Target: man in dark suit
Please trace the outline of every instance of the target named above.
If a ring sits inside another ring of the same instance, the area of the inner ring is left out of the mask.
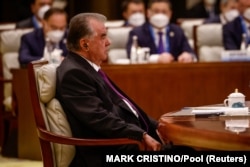
[[[31,11],[33,14],[34,15],[24,20],[22,20],[16,23],[16,28],[40,28],[42,25],[42,20],[45,12],[52,6],[53,0],[31,0],[31,6],[30,4]]]
[[[188,18],[212,18],[216,16],[218,13],[219,15],[218,5],[218,1],[216,0],[202,0],[202,1],[198,3],[188,10],[187,9],[186,16]]]
[[[83,138],[129,138],[144,142],[147,149],[157,151],[161,149],[161,145],[156,131],[158,124],[156,121],[150,118],[128,97],[101,71],[100,68],[101,63],[107,59],[108,52],[108,48],[110,41],[107,37],[107,31],[104,24],[106,17],[102,15],[93,13],[82,13],[73,17],[70,22],[67,42],[67,46],[69,53],[57,69],[56,94],[57,99],[60,101],[69,121],[72,131],[74,137]],[[77,146],[75,157],[70,166],[101,166],[100,152],[110,150],[135,150],[139,149],[131,146],[112,147],[106,148],[98,147],[94,148],[82,147]]]
[[[220,3],[220,9],[221,13],[220,14],[215,16],[216,17],[209,18],[204,21],[205,24],[214,23],[220,23],[224,25],[225,24],[233,20],[240,15],[237,8],[238,6],[237,0],[221,0]]]
[[[63,56],[62,58],[67,55],[66,43],[67,27],[67,15],[65,11],[61,9],[55,8],[50,8],[45,14],[43,22],[43,28],[36,29],[30,33],[26,34],[21,37],[21,45],[19,49],[19,61],[21,65],[25,65],[32,61],[42,59],[40,58],[45,58],[49,60],[49,54],[55,53],[56,51],[61,52],[61,56]]]
[[[121,7],[122,9],[122,15],[125,20],[125,22],[124,26],[132,26],[134,27],[142,25],[145,21],[145,5],[143,1],[144,0],[124,0]]]
[[[169,23],[172,15],[171,4],[169,0],[153,0],[149,1],[147,14],[149,22],[147,22],[141,26],[135,28],[130,32],[129,37],[127,44],[127,54],[130,59],[130,52],[132,45],[134,36],[137,36],[137,39],[139,47],[150,47],[150,54],[159,54],[158,62],[167,63],[175,61],[182,62],[193,62],[196,58],[195,54],[190,46],[184,33],[182,29],[176,25]]]
[[[245,47],[246,46],[249,44],[250,44],[250,1],[248,0],[238,0],[238,9],[240,13],[240,16],[235,19],[231,22],[230,22],[223,26],[223,38],[224,48],[227,50],[236,50],[245,49],[241,47],[243,43]]]

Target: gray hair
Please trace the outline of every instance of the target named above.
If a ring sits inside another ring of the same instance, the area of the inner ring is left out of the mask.
[[[89,24],[90,20],[96,20],[104,23],[107,19],[104,15],[96,13],[82,13],[78,14],[71,19],[69,25],[69,29],[67,39],[67,49],[70,51],[79,51],[80,49],[80,47],[79,42],[81,38],[84,38],[91,37],[94,33],[93,27]]]

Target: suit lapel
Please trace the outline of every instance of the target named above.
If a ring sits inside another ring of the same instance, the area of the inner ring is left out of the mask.
[[[149,23],[145,23],[143,27],[144,31],[143,35],[144,34],[151,34],[149,35],[144,35],[145,42],[143,39],[143,41],[145,46],[150,46],[150,52],[153,53],[157,53],[157,47],[154,41],[155,40],[154,38],[154,34],[152,34],[152,32],[150,30],[150,25]]]
[[[41,30],[40,28],[39,31],[37,31],[36,37],[38,42],[36,46],[37,46],[37,50],[39,50],[39,53],[42,53],[38,56],[43,57],[45,44],[45,38],[43,32],[42,28]]]
[[[70,52],[72,58],[75,59],[74,61],[79,64],[82,68],[85,68],[88,72],[89,70],[89,75],[91,75],[96,81],[97,85],[99,85],[102,92],[107,92],[103,95],[106,96],[105,99],[106,99],[110,102],[107,102],[111,105],[112,103],[119,106],[120,107],[131,114],[133,114],[134,115],[130,109],[125,103],[122,99],[120,99],[118,95],[112,91],[109,87],[101,77],[95,70],[85,59],[74,53]],[[125,97],[129,100],[137,107],[121,90],[115,85],[111,79],[107,76],[112,85]],[[110,96],[110,97],[106,97],[108,96]],[[109,90],[111,91],[108,91]]]

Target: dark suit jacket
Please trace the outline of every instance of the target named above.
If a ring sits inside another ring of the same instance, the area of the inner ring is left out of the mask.
[[[22,20],[16,23],[16,28],[38,28],[36,24],[34,22],[33,17],[30,17],[24,20]]]
[[[243,31],[240,17],[238,17],[232,21],[228,23],[223,26],[223,38],[224,48],[227,50],[239,50],[241,46],[242,38]]]
[[[38,28],[40,29],[35,29],[35,30],[22,36],[21,39],[21,44],[19,50],[19,60],[20,64],[25,65],[32,61],[41,59],[43,56],[45,44],[45,40],[43,30],[42,28]],[[63,56],[66,56],[67,54],[66,41],[66,34],[65,32],[64,38],[60,41],[59,46],[63,51]]]
[[[207,11],[205,7],[204,2],[200,2],[198,3],[188,10],[187,9],[185,17],[188,18],[209,18],[210,16],[209,12]],[[214,7],[213,11],[214,15],[219,15],[221,11],[220,10],[220,2],[221,1],[217,0],[214,5]]]
[[[176,61],[178,57],[184,51],[194,54],[194,53],[188,42],[188,41],[182,29],[176,25],[172,24],[169,24],[169,30],[167,34],[169,39],[170,51],[170,52],[174,57]],[[130,49],[133,41],[133,37],[135,34],[138,38],[138,45],[141,47],[149,47],[150,49],[150,54],[157,54],[157,47],[155,44],[154,39],[150,31],[150,24],[148,23],[146,23],[141,26],[134,28],[129,34],[129,36],[127,44],[127,54],[129,58],[130,56]]]
[[[188,18],[208,18],[209,16],[209,14],[206,9],[203,2],[201,2],[197,4],[187,11],[186,16]]]
[[[69,55],[65,58],[57,69],[57,73],[56,96],[62,105],[70,124],[72,131],[74,137],[83,138],[129,138],[141,141],[143,132],[147,131],[147,132],[158,140],[155,130],[157,127],[157,122],[151,119],[130,99],[132,103],[136,106],[139,112],[140,118],[139,120],[128,107],[105,83],[98,73],[85,59],[74,53],[69,52]],[[107,148],[96,148],[76,147],[76,153],[75,158],[72,163],[77,166],[95,166],[97,162],[102,159],[97,155],[102,151],[107,151]],[[123,95],[129,99],[121,90],[114,85]],[[119,148],[108,147],[109,149],[114,150]],[[89,160],[92,158],[96,159],[93,161]]]

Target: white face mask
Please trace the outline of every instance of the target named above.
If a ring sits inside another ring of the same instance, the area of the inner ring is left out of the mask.
[[[59,43],[61,39],[62,39],[65,32],[60,30],[53,30],[48,32],[47,31],[47,36],[49,39],[51,41],[55,43]]]
[[[38,14],[37,14],[40,19],[43,19],[44,18],[44,14],[51,8],[49,5],[45,5],[43,6],[38,10]]]
[[[247,19],[250,20],[250,8],[247,8],[244,12],[243,16]]]
[[[167,15],[163,14],[159,13],[161,14],[156,14],[151,17],[150,20],[149,20],[152,25],[157,28],[162,28],[166,26],[169,22],[169,17]]]
[[[227,12],[224,14],[227,21],[231,21],[235,19],[235,18],[239,16],[239,14],[238,10],[234,9],[232,10],[231,10]]]
[[[128,21],[129,25],[134,26],[138,26],[142,25],[145,21],[145,16],[141,13],[138,12],[133,14],[128,18]]]

